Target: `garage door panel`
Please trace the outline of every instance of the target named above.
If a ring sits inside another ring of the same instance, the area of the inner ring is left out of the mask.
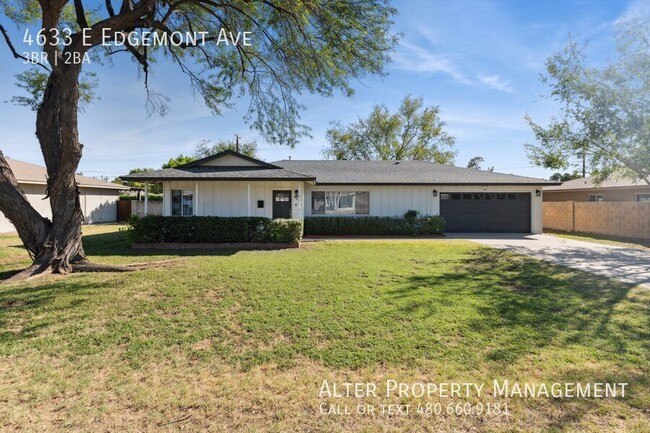
[[[440,207],[442,216],[446,219],[446,232],[518,232],[529,233],[531,228],[531,199],[529,193],[441,193]]]

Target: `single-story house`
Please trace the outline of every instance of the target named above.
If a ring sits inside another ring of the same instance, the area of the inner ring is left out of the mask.
[[[445,218],[447,232],[509,232],[542,233],[542,187],[559,183],[553,181],[456,167],[421,161],[350,161],[328,160],[285,160],[267,163],[229,150],[179,167],[120,176],[125,180],[163,183],[163,216],[262,216],[272,218],[292,218],[340,216],[360,217],[369,216],[402,216],[407,210],[415,210],[426,215],[441,215]]]
[[[641,202],[650,201],[650,185],[640,180],[636,181],[620,178],[614,178],[606,180],[600,184],[596,184],[593,177],[586,177],[565,182],[561,185],[544,186],[544,201],[553,202],[569,201],[584,202],[611,202],[632,201]]]
[[[84,217],[84,223],[89,224],[107,222],[113,222],[117,220],[117,203],[119,196],[119,192],[124,186],[109,183],[93,178],[77,175],[76,178],[79,185],[81,207]],[[45,198],[45,193],[47,177],[47,171],[45,167],[7,158],[7,161],[15,176],[17,181],[27,197],[31,205],[44,217],[51,218],[52,214],[49,200]],[[14,232],[15,228],[4,215],[0,212],[0,233]]]

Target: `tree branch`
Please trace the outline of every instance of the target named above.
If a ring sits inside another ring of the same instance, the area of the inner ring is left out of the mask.
[[[115,15],[114,8],[113,8],[111,0],[105,0],[106,8],[108,13],[110,17],[114,17]]]
[[[76,13],[76,18],[77,22],[81,29],[87,28],[89,27],[88,23],[86,19],[85,12],[82,0],[74,0],[75,11]]]
[[[32,258],[37,258],[43,253],[42,246],[50,231],[51,227],[51,222],[40,215],[29,202],[17,181],[7,161],[0,150],[0,210],[15,226],[23,242]]]
[[[50,68],[40,62],[31,60],[26,57],[19,54],[13,45],[5,28],[0,24],[0,31],[4,37],[7,44],[14,57],[14,58],[23,60],[26,62],[40,66],[46,70],[50,73],[52,72]]]

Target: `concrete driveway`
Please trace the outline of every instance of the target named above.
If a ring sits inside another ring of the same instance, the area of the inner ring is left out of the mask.
[[[550,235],[498,234],[448,234],[447,239],[462,239],[472,241],[497,248],[504,249],[554,263],[589,272],[632,284],[643,284],[650,287],[650,249],[632,248],[606,245],[562,238]]]

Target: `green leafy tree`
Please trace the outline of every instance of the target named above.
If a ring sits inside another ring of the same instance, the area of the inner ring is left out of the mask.
[[[537,140],[537,144],[526,144],[529,159],[533,164],[557,170],[584,165],[586,171],[591,171],[599,182],[615,173],[634,179],[641,179],[650,185],[650,88],[650,17],[645,15],[629,18],[620,24],[617,37],[617,59],[605,68],[589,67],[583,46],[572,40],[562,51],[551,56],[546,65],[547,73],[541,81],[549,86],[550,98],[560,103],[560,113],[550,121],[548,126],[539,125],[526,115],[527,120]]]
[[[253,140],[248,141],[240,140],[238,145],[236,140],[221,140],[214,143],[208,140],[204,140],[196,146],[194,157],[198,159],[210,156],[226,150],[237,151],[242,154],[253,158],[257,158],[257,142]]]
[[[484,162],[484,158],[479,156],[477,156],[472,158],[468,161],[467,168],[478,170],[481,170],[482,168],[481,164]],[[486,170],[491,172],[494,171],[494,167],[492,166]]]
[[[232,97],[249,96],[251,106],[245,118],[268,142],[294,146],[309,129],[299,122],[301,107],[294,95],[304,91],[328,97],[340,91],[347,95],[354,93],[350,82],[368,74],[381,74],[398,39],[390,31],[395,10],[387,0],[283,1],[224,0],[219,2],[199,0],[124,0],[116,8],[113,1],[97,2],[58,0],[0,0],[0,9],[8,20],[23,28],[41,26],[42,49],[49,62],[34,64],[42,75],[18,76],[18,83],[28,89],[27,99],[15,101],[36,109],[36,132],[48,174],[47,191],[53,216],[51,220],[44,218],[33,208],[20,188],[5,158],[0,154],[0,209],[13,224],[34,262],[18,279],[46,271],[61,273],[86,270],[128,270],[124,268],[95,266],[87,261],[81,240],[82,213],[75,173],[83,153],[78,133],[79,104],[83,99],[84,63],[75,60],[111,58],[116,55],[129,55],[141,68],[149,109],[164,114],[168,98],[153,90],[148,73],[163,61],[173,62],[185,74],[194,92],[215,114],[232,105]],[[115,38],[131,32],[148,32],[168,41],[155,46],[135,42],[116,47]],[[15,49],[10,33],[0,24],[0,35],[15,58],[22,62],[30,60]],[[236,44],[218,43],[223,30],[240,37]],[[205,32],[206,38],[194,41],[180,36]],[[250,32],[247,43],[238,32]],[[64,37],[66,29],[72,30],[70,39]]]
[[[161,166],[164,169],[177,167],[181,165],[187,164],[196,160],[196,158],[192,156],[186,156],[182,154],[181,154],[177,156],[177,157],[169,159],[169,161]]]
[[[439,118],[439,110],[437,106],[424,107],[423,97],[414,98],[407,94],[396,113],[391,113],[385,105],[376,105],[368,117],[346,126],[336,123],[327,131],[329,147],[322,152],[326,157],[342,160],[422,160],[433,161],[443,164],[453,164],[456,153],[454,149],[454,138],[444,131],[445,123]]]
[[[483,157],[478,156],[472,158],[468,161],[467,168],[479,170],[481,169],[481,165],[484,161]]]
[[[118,177],[118,178],[113,179],[112,183],[126,186],[130,188],[135,188],[144,189],[144,183],[140,182],[128,181],[124,181]],[[153,194],[162,194],[162,185],[153,183],[149,183],[149,192]],[[151,168],[136,168],[130,170],[128,174],[134,174],[146,172],[155,170]]]
[[[577,179],[583,177],[576,171],[575,171],[571,173],[565,172],[567,173],[555,173],[548,178],[552,180],[564,182],[571,180]]]

